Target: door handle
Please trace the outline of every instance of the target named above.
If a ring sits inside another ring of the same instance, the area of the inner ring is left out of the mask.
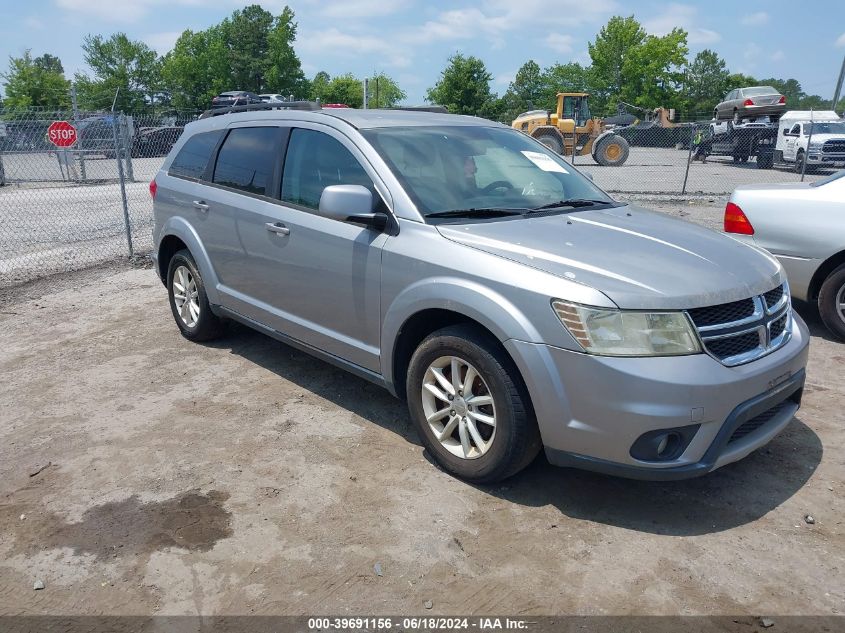
[[[206,212],[209,210],[209,206],[206,202],[199,200],[194,200],[192,203],[194,208],[202,212]]]
[[[278,234],[283,235],[289,235],[291,230],[284,225],[280,223],[266,223],[265,226],[268,231]]]

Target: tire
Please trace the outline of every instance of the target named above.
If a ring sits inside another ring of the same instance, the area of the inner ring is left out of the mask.
[[[534,138],[553,151],[558,154],[563,154],[564,146],[559,136],[553,133],[542,133]]]
[[[195,261],[188,250],[184,249],[174,254],[168,265],[167,282],[168,296],[172,314],[181,333],[186,339],[197,342],[212,340],[221,336],[224,328],[223,321],[211,311],[203,281]],[[178,297],[186,294],[180,290],[186,286],[195,300],[180,302]],[[194,303],[194,310],[189,304]]]
[[[406,380],[406,390],[410,415],[425,447],[444,470],[464,480],[475,483],[492,483],[510,477],[525,467],[535,458],[541,447],[540,436],[526,388],[514,364],[496,340],[471,325],[455,325],[433,332],[418,346],[411,359]],[[474,398],[485,397],[491,404],[472,404],[472,398],[463,399],[465,392],[459,389],[472,369],[477,373],[470,388]],[[452,383],[452,369],[457,366],[459,379]],[[450,425],[452,430],[442,441],[435,433],[447,432]],[[439,390],[439,397],[427,388],[427,384]],[[432,418],[433,412],[443,412],[441,418]],[[495,421],[494,427],[486,423],[481,418]],[[452,396],[441,380],[457,395]],[[460,359],[457,365],[452,364],[452,359]],[[434,373],[438,367],[439,379]]]
[[[818,301],[819,312],[823,322],[833,335],[845,342],[845,263],[830,273],[822,284],[819,294]]]
[[[618,135],[612,135],[601,140],[598,145],[595,152],[595,159],[598,164],[605,166],[619,166],[625,163],[629,155],[630,148],[628,142],[622,137]]]
[[[800,174],[805,171],[803,164],[805,159],[805,155],[803,150],[799,150],[796,156],[795,164],[794,165],[794,169],[796,173]]]

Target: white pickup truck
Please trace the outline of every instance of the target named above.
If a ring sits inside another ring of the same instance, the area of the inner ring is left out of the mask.
[[[804,163],[806,160],[808,170],[821,166],[834,168],[845,166],[845,121],[832,111],[788,111],[780,119],[774,158],[775,163],[783,162],[792,164],[797,172],[804,172]]]

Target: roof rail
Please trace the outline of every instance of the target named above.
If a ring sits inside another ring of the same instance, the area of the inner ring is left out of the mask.
[[[287,102],[278,102],[270,103],[266,102],[215,108],[207,110],[200,115],[199,119],[207,118],[232,113],[257,111],[274,110],[280,109],[285,110],[307,110],[312,111],[321,109],[320,103],[309,101],[291,101]]]
[[[448,114],[449,113],[448,109],[443,106],[437,105],[431,105],[429,106],[398,106],[385,108],[389,110],[412,111]]]

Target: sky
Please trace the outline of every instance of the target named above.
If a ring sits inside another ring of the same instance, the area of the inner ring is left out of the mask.
[[[634,15],[650,34],[663,35],[677,25],[688,31],[690,57],[703,48],[711,48],[726,60],[730,70],[760,77],[797,78],[806,92],[831,99],[845,50],[845,4],[839,0],[815,0],[800,5],[807,9],[800,13],[794,0],[672,2],[650,0],[465,0],[458,2],[407,0],[264,0],[257,2],[275,15],[287,4],[294,10],[299,27],[295,47],[308,78],[323,69],[331,75],[351,72],[361,77],[384,70],[408,93],[407,104],[423,104],[427,88],[435,83],[449,56],[457,52],[482,58],[493,76],[492,89],[501,95],[525,60],[534,59],[542,68],[556,62],[589,63],[587,45],[611,15]],[[146,43],[163,55],[184,29],[202,30],[249,3],[235,0],[0,0],[0,69],[5,70],[9,56],[18,56],[30,48],[34,57],[48,52],[61,58],[68,76],[86,69],[80,45],[86,33],[107,35],[121,31]]]

